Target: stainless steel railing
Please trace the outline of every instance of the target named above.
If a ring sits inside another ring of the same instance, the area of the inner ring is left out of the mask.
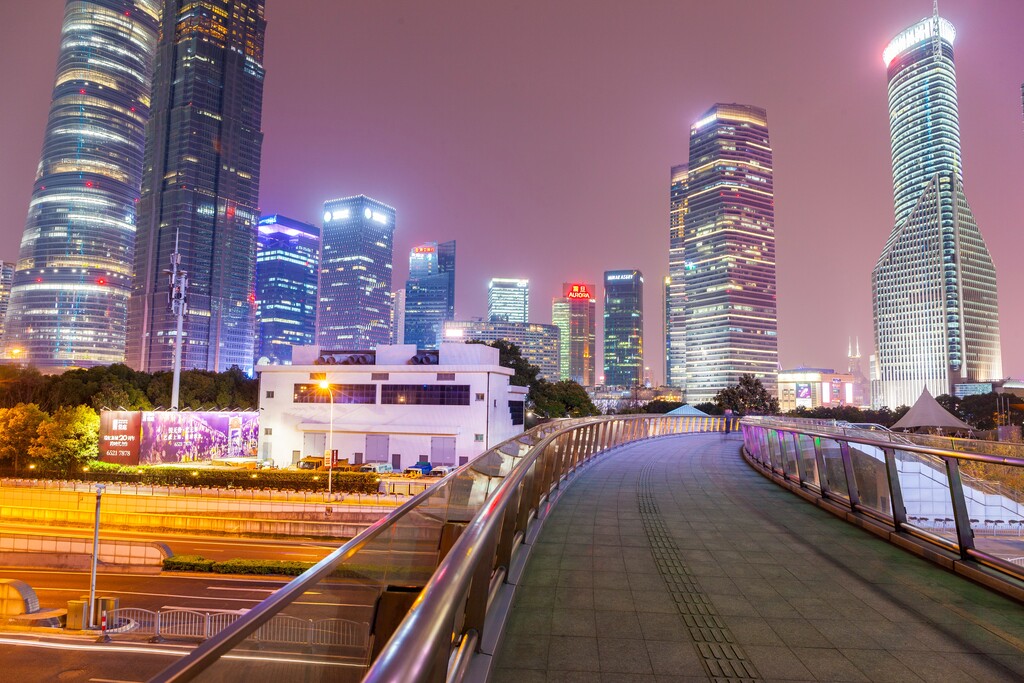
[[[473,667],[484,666],[494,650],[515,583],[531,547],[529,543],[566,480],[597,454],[624,443],[661,435],[724,430],[725,418],[634,415],[572,419],[547,423],[495,447],[405,503],[255,607],[224,630],[151,680],[156,681],[243,681],[247,679],[302,680],[431,681],[458,680]],[[299,647],[283,652],[255,637],[260,628],[278,615],[310,619],[333,615],[369,624],[365,648]]]
[[[881,528],[906,535],[966,560],[978,563],[1011,580],[1024,580],[1024,569],[1011,560],[1024,554],[1024,541],[1020,540],[1020,525],[1024,523],[1024,512],[1019,489],[1006,496],[1006,489],[1018,489],[1004,484],[994,485],[990,478],[1016,478],[1024,488],[1024,458],[999,454],[1013,449],[986,448],[987,453],[974,453],[935,447],[915,442],[912,436],[858,429],[845,429],[797,419],[746,417],[741,426],[745,448],[750,460],[778,481],[811,496],[875,520]],[[960,470],[969,466],[975,474],[968,476]]]

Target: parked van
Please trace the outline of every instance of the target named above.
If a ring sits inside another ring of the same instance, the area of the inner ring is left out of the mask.
[[[391,474],[393,471],[392,465],[385,463],[368,463],[363,465],[359,469],[360,472],[370,472],[380,474]]]
[[[439,465],[432,468],[426,476],[435,477],[442,477],[446,476],[453,471],[453,467]]]

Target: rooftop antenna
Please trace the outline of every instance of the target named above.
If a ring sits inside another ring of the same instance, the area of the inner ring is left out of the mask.
[[[938,0],[933,0],[932,33],[932,37],[933,53],[936,59],[941,58],[940,19],[938,9]]]
[[[173,361],[172,391],[171,400],[171,410],[175,411],[179,410],[179,398],[181,365],[183,342],[183,321],[187,306],[187,289],[188,283],[187,272],[181,269],[181,255],[179,251],[179,231],[176,227],[175,238],[175,248],[171,256],[171,268],[165,271],[169,276],[170,291],[168,295],[171,312],[177,317],[177,330]]]

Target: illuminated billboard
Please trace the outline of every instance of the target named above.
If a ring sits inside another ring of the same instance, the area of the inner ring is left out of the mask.
[[[807,383],[798,383],[795,385],[796,397],[798,399],[812,399],[812,392],[811,384]]]
[[[255,457],[258,437],[258,416],[257,412],[229,411],[206,411],[152,412],[104,411],[101,415],[100,444],[111,444],[108,448],[101,448],[101,460],[126,464],[171,464],[226,459]],[[134,455],[129,447],[119,448],[118,444],[131,444],[133,437],[136,445]]]
[[[584,299],[588,300],[593,298],[591,291],[591,285],[579,283],[565,283],[563,287],[564,291],[563,297],[571,299]]]

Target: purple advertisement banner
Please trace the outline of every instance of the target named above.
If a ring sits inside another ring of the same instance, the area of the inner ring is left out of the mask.
[[[107,434],[113,439],[119,432],[114,427],[121,427],[124,422],[137,430],[141,421],[141,437],[133,449],[137,454],[137,463],[142,465],[186,463],[231,458],[251,458],[257,456],[258,414],[254,412],[227,411],[139,412],[105,411],[101,416],[101,444]],[[101,452],[101,459],[110,462],[122,462],[134,460],[134,452],[127,458],[114,458],[111,453]]]

